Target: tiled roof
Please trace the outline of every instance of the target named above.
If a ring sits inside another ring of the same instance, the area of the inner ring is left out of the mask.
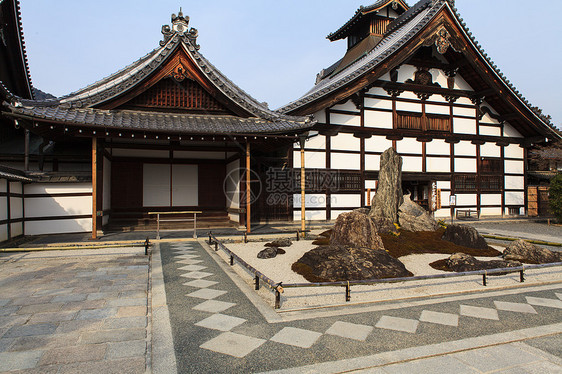
[[[25,172],[12,168],[6,166],[0,165],[0,178],[25,182],[29,182],[32,180],[26,176]]]
[[[329,34],[326,38],[332,41],[338,40],[345,37],[344,32],[346,31],[353,25],[362,18],[363,15],[372,11],[384,7],[395,0],[378,0],[377,2],[369,6],[362,6],[357,9],[353,17],[349,20],[335,32]],[[404,1],[401,1],[407,8],[408,4]]]
[[[163,26],[164,40],[160,42],[160,46],[130,65],[108,77],[64,97],[39,101],[15,98],[9,107],[14,114],[35,118],[77,124],[124,129],[130,126],[132,130],[165,131],[188,133],[222,133],[226,134],[259,133],[277,133],[287,131],[300,131],[314,126],[310,118],[290,116],[271,110],[264,104],[257,101],[227,78],[200,53],[196,42],[197,32],[194,28],[188,29],[188,19],[181,15],[172,17],[173,27]],[[217,89],[246,112],[251,114],[251,118],[243,118],[221,115],[197,115],[118,110],[107,111],[93,108],[94,106],[120,96],[140,84],[165,63],[168,57],[179,48],[183,49],[192,59],[201,71]]]
[[[454,4],[454,0],[421,0],[409,9],[389,25],[386,35],[378,45],[364,57],[337,74],[319,81],[310,91],[300,98],[276,110],[283,113],[289,113],[305,105],[330,94],[344,85],[353,81],[372,70],[396,52],[409,41],[430,22],[441,9],[448,6],[456,17],[460,25],[479,53],[485,60],[493,71],[519,99],[541,122],[547,126],[556,137],[560,137],[552,124],[544,119],[537,107],[533,107],[529,101],[514,87],[483,49],[467,27]]]
[[[174,133],[179,134],[231,134],[235,135],[254,134],[274,134],[303,131],[312,127],[314,123],[307,117],[300,117],[303,121],[292,121],[284,120],[283,116],[275,120],[269,120],[257,118],[245,118],[227,115],[207,115],[185,114],[123,110],[105,110],[89,108],[82,109],[74,108],[63,108],[59,106],[22,106],[18,107],[10,105],[12,116],[43,120],[72,125],[81,125],[89,127],[98,127],[102,130],[109,129],[115,129],[137,131]]]

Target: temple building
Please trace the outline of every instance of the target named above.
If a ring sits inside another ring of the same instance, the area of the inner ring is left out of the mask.
[[[403,187],[414,200],[439,217],[451,216],[454,209],[485,215],[526,215],[526,158],[528,147],[561,137],[514,88],[475,41],[450,0],[423,0],[411,7],[403,0],[382,0],[358,10],[348,22],[327,37],[332,41],[347,39],[348,49],[343,58],[321,71],[309,93],[275,111],[251,97],[222,74],[199,52],[198,31],[189,26],[189,18],[180,13],[172,16],[171,26],[162,26],[162,40],[152,52],[114,74],[62,98],[51,98],[31,89],[17,0],[2,0],[1,5],[4,41],[0,65],[2,108],[0,166],[0,242],[17,236],[90,231],[95,239],[102,228],[141,227],[151,212],[200,211],[209,223],[251,227],[252,222],[333,220],[342,212],[368,205],[376,191],[380,154],[393,146],[403,158]]]
[[[527,149],[534,144],[544,143],[548,139],[559,139],[560,135],[516,89],[487,56],[467,28],[451,0],[423,0],[410,7],[401,0],[381,0],[370,6],[359,8],[351,19],[327,38],[332,41],[347,39],[348,48],[344,57],[319,73],[314,87],[305,95],[280,109],[282,113],[294,115],[313,115],[317,123],[314,128],[321,134],[306,143],[306,167],[309,173],[328,173],[336,183],[324,183],[318,178],[307,185],[306,218],[312,220],[333,220],[342,212],[367,205],[376,189],[380,154],[391,146],[403,157],[403,189],[410,192],[412,199],[440,217],[451,216],[455,207],[457,212],[501,216],[526,214]],[[301,217],[297,195],[293,218]],[[300,159],[295,156],[293,166],[300,167]]]

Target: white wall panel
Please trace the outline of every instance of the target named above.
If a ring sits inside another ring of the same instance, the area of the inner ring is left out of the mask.
[[[25,196],[32,194],[52,194],[54,195],[62,193],[91,193],[92,191],[91,183],[35,183],[24,185]]]
[[[450,217],[450,209],[448,208],[442,208],[444,209],[440,209],[435,212],[435,217],[438,218],[445,218]]]
[[[365,107],[368,108],[385,109],[392,110],[392,108],[393,110],[391,97],[387,99],[365,98]],[[384,94],[386,97],[386,92]],[[372,112],[370,111],[365,111],[368,112]]]
[[[380,156],[378,155],[371,155],[367,154],[366,156],[365,154],[365,170],[373,171],[377,171],[380,170]]]
[[[436,105],[426,104],[425,110],[427,114],[436,114],[449,115],[450,113],[450,107],[442,105]]]
[[[476,134],[476,124],[477,124],[475,119],[457,118],[453,118],[453,125],[454,133],[465,134]]]
[[[464,105],[474,105],[470,99],[466,97],[459,97],[455,103],[455,104]]]
[[[305,152],[305,168],[317,168],[321,169],[326,168],[326,156],[325,152]],[[293,154],[293,168],[301,168],[301,158],[300,151],[295,151]]]
[[[405,102],[397,101],[396,103],[396,107],[397,111],[404,111],[420,113],[422,112],[422,104],[420,103]],[[400,96],[405,97],[405,93]]]
[[[360,170],[360,154],[353,154],[335,153],[331,153],[331,168],[333,169],[356,170]]]
[[[7,192],[7,180],[5,179],[0,179],[0,192]]]
[[[524,149],[519,146],[519,145],[515,144],[511,144],[506,147],[505,146],[504,156],[508,158],[513,158],[524,159]]]
[[[523,190],[524,188],[524,180],[525,180],[524,176],[505,176],[505,189],[519,189]]]
[[[353,136],[353,134],[341,133],[331,138],[331,149],[334,150],[356,151],[360,151],[360,139]]]
[[[377,186],[377,181],[373,180],[365,180],[365,187],[366,189],[370,189],[374,191],[374,190]]]
[[[0,242],[6,241],[8,238],[8,233],[7,224],[2,224],[4,225],[0,225]]]
[[[480,135],[493,136],[501,136],[501,129],[498,127],[494,127],[482,125],[480,125],[479,130]]]
[[[450,198],[451,194],[450,191],[441,191],[441,206],[444,207],[449,207],[450,205]]]
[[[26,198],[25,209],[25,218],[40,217],[61,216],[84,215],[92,215],[92,196],[84,196],[66,197],[54,196],[52,197],[30,198]]]
[[[198,200],[198,165],[172,165],[172,206],[195,206],[199,205]]]
[[[481,205],[501,205],[502,194],[481,194]]]
[[[433,81],[439,84],[441,87],[446,88],[448,83],[447,82],[448,77],[439,69],[430,69],[429,71],[433,77]]]
[[[354,103],[350,100],[349,100],[343,104],[337,104],[331,107],[331,109],[340,110],[346,111],[357,112],[358,110]]]
[[[92,228],[92,221],[91,217],[86,219],[70,220],[33,221],[26,221],[25,228],[25,235],[37,235],[59,233],[91,232]]]
[[[440,158],[428,157],[426,158],[427,162],[426,168],[427,172],[450,172],[450,168],[451,164],[449,158]]]
[[[501,207],[497,207],[495,208],[481,208],[480,213],[481,216],[501,216],[502,212]]]
[[[314,114],[314,119],[320,123],[326,123],[326,114],[325,110],[320,110]]]
[[[473,91],[472,87],[460,76],[458,75],[456,75],[454,89],[458,89],[462,90]]]
[[[480,153],[481,157],[501,157],[501,148],[494,143],[489,143],[489,142],[480,146]]]
[[[422,143],[417,141],[415,138],[404,138],[403,140],[397,141],[397,152],[400,154],[410,153],[411,154],[422,154]]]
[[[361,205],[361,195],[343,194],[331,194],[331,204],[332,208],[359,208]]]
[[[505,195],[505,204],[508,205],[524,205],[525,199],[525,194],[522,190],[521,192],[506,192]]]
[[[7,218],[7,197],[1,196],[0,197],[0,221],[8,219]]]
[[[122,149],[114,148],[111,152],[113,156],[118,157],[133,157],[156,158],[169,158],[169,150],[155,150],[133,149]]]
[[[364,122],[365,127],[380,128],[393,129],[393,113],[389,112],[385,112],[371,111],[366,110],[364,113],[365,119],[365,124]]]
[[[305,194],[305,204],[306,208],[325,208],[327,204],[326,203],[326,194]],[[293,194],[293,207],[300,209],[301,207],[301,194]]]
[[[348,210],[331,210],[330,219],[332,220],[336,220],[340,214],[346,213],[350,211]]]
[[[456,194],[457,198],[457,207],[468,206],[476,206],[477,204],[477,195],[475,194]]]
[[[305,145],[305,149],[318,149],[325,150],[326,148],[326,137],[322,135],[318,135],[316,136],[311,138],[306,141]],[[296,147],[296,148],[300,149],[300,146],[297,142]]]
[[[366,139],[365,140],[365,150],[368,152],[381,152],[381,153],[388,149],[392,147],[392,141],[385,138],[387,137],[383,136],[373,136],[373,137]]]
[[[23,218],[23,199],[19,197],[11,197],[10,200],[10,210],[11,218],[14,219]]]
[[[476,112],[475,108],[458,107],[454,106],[453,109],[453,115],[458,116],[466,116],[475,118],[476,114]]]
[[[434,139],[433,141],[426,143],[426,153],[429,155],[450,155],[450,144],[445,142],[445,140],[441,139]]]
[[[402,170],[402,171],[409,172],[421,172],[422,170],[422,165],[423,159],[422,157],[418,157],[402,156],[403,161]]]
[[[415,66],[411,65],[403,65],[399,68],[398,73],[398,82],[402,82],[402,83],[409,79],[410,79],[414,80],[417,69]]]
[[[20,182],[10,182],[10,193],[13,194],[21,194],[23,190],[22,187],[22,183]]]
[[[23,235],[23,224],[22,222],[18,222],[16,223],[12,223],[11,226],[11,235],[12,237],[16,237],[22,235]]]
[[[451,186],[451,182],[449,181],[437,181],[437,188],[440,189],[446,189],[450,190]]]
[[[454,145],[454,153],[455,155],[466,156],[472,156],[476,157],[476,146],[470,143],[472,142],[468,141],[460,141],[460,142]]]
[[[170,178],[171,169],[169,164],[143,164],[143,206],[147,207],[170,206]]]
[[[371,95],[388,96],[387,92],[381,87],[373,87],[366,92]]]
[[[524,174],[524,161],[519,161],[505,160],[505,173],[520,174]]]
[[[462,159],[456,158],[454,164],[455,169],[454,171],[458,173],[476,173],[477,169],[477,163],[475,158],[473,159]]]
[[[360,116],[356,115],[337,114],[331,113],[330,114],[330,123],[334,125],[358,126],[360,126]]]
[[[523,137],[513,126],[507,123],[505,123],[504,126],[504,136],[508,137],[512,137],[519,138]]]
[[[316,211],[307,211],[309,210],[305,211],[305,219],[308,221],[315,221],[326,220],[326,211],[322,210]],[[299,210],[295,210],[297,211],[293,211],[293,220],[296,221],[300,221],[301,219],[301,211]]]

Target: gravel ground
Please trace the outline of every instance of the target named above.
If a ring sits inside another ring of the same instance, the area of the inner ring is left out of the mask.
[[[487,222],[483,221],[475,222],[461,222],[474,227],[482,233],[498,234],[527,239],[543,240],[562,243],[562,225],[548,225],[545,223],[540,223],[524,221],[496,222]],[[561,247],[552,247],[560,251]]]

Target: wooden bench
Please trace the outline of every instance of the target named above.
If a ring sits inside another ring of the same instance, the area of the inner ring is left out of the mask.
[[[476,215],[476,219],[479,219],[480,214],[478,210],[472,209],[457,209],[456,212],[456,218],[458,219],[461,217],[466,219],[467,218],[473,218],[475,214]]]

